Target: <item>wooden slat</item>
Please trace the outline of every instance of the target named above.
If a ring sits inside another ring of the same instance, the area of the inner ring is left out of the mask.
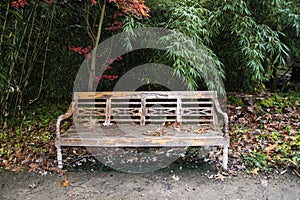
[[[61,144],[61,146],[73,146],[96,147],[156,147],[160,146],[169,147],[177,147],[198,146],[225,145],[227,141],[224,137],[220,136],[211,136],[207,137],[196,138],[188,137],[163,137],[141,138],[124,138],[120,137],[114,138],[85,138],[79,139],[65,138],[61,138],[57,143]]]
[[[143,97],[141,99],[141,112],[140,125],[145,125],[146,117],[147,113],[146,104],[146,99],[147,98]]]
[[[206,115],[202,114],[203,115],[199,114],[183,114],[181,115],[183,119],[184,118],[187,119],[184,117],[188,117],[188,116],[192,117],[196,117],[200,120],[198,121],[201,121],[201,118],[206,117],[212,118],[215,117],[211,114],[204,114]]]
[[[182,113],[181,115],[182,117],[187,116],[198,116],[199,118],[202,117],[207,117],[205,116],[210,117],[214,117],[213,114],[207,113],[209,114],[198,114],[186,113]]]
[[[161,115],[176,116],[176,108],[166,108],[164,109],[160,108],[154,109],[156,108],[148,108],[147,111],[147,116],[157,116]]]
[[[90,111],[97,110],[106,110],[106,106],[104,107],[98,107],[92,106],[94,107],[88,106],[89,107],[79,106],[78,109],[81,110],[92,110]]]
[[[105,107],[106,103],[107,102],[78,102],[77,105],[79,107],[90,107],[96,105],[95,107],[101,107],[98,105],[101,105]]]
[[[146,119],[146,122],[165,122],[172,121],[176,121],[175,117],[174,119],[157,119],[149,118],[151,119]]]
[[[173,114],[175,113],[169,114],[171,113],[167,113],[157,114],[153,113],[149,113],[148,112],[147,117],[161,117],[159,116],[164,117],[174,117],[175,119],[176,115]]]
[[[182,104],[185,105],[207,105],[205,104],[210,105],[214,104],[213,103],[212,101],[193,101],[185,102],[187,101],[182,101]]]
[[[185,118],[184,120],[183,118],[183,122],[187,122],[185,123],[192,122],[199,122],[197,123],[204,122],[213,122],[213,119],[200,119],[202,120],[196,119],[189,119]]]
[[[177,99],[176,114],[176,118],[177,122],[182,122],[182,100],[179,96]]]
[[[106,109],[106,107],[99,108],[93,107],[95,108],[85,107],[78,107],[78,111],[83,112],[87,112],[85,113],[90,112],[94,112],[105,111]]]
[[[111,109],[111,99],[109,96],[106,100],[106,110],[105,123],[108,124],[110,123],[112,110]]]
[[[119,106],[128,105],[139,105],[142,103],[140,102],[129,102],[131,101],[125,102],[118,102],[112,101],[111,104],[114,105],[121,105]]]
[[[200,98],[216,98],[216,94],[218,94],[214,91],[152,91],[146,92],[148,91],[137,92],[139,91],[131,92],[133,91],[125,92],[118,92],[114,91],[112,92],[74,92],[78,94],[78,99],[98,99],[110,97],[117,99],[126,97],[127,98],[139,98],[143,95],[148,96],[146,97],[150,99],[157,98],[167,98],[165,99],[172,98],[176,98],[181,95],[181,98],[193,98],[191,99]]]
[[[178,138],[174,137],[163,137],[141,138],[124,138],[120,137],[114,138],[102,138],[104,139],[96,138],[86,138],[78,139],[66,138],[62,138],[56,142],[62,146],[73,146],[96,147],[162,147],[160,146],[169,147],[180,147],[195,146],[199,146],[224,145],[228,143],[226,138],[219,136],[211,136],[207,137],[196,138],[186,137],[182,137]]]
[[[176,101],[168,102],[164,102],[160,101],[152,102],[147,101],[146,104],[146,106],[153,105],[172,105],[176,106]]]
[[[125,118],[112,118],[111,121],[122,122],[138,122],[141,120],[139,119],[135,119],[129,118],[123,119]]]
[[[226,141],[223,136],[219,131],[208,130],[202,134],[196,134],[192,132],[181,131],[177,131],[171,128],[166,128],[166,133],[162,136],[153,136],[143,135],[147,131],[156,130],[158,126],[152,125],[154,126],[122,125],[118,126],[106,127],[98,128],[94,131],[78,127],[72,126],[67,132],[62,134],[60,140],[56,142],[63,146],[74,146],[117,147],[126,147],[133,146],[137,147],[144,146],[142,147],[161,146],[190,146],[213,145],[224,145]],[[130,131],[130,135],[125,131]]]
[[[78,114],[77,117],[81,118],[80,117],[84,118],[95,117],[99,117],[97,116],[101,117],[105,117],[107,115],[105,113],[101,114],[97,114],[96,113],[92,114]]]

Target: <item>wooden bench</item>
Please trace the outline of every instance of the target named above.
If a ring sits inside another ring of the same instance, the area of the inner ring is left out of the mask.
[[[63,146],[106,147],[176,147],[199,146],[223,146],[223,168],[227,170],[229,140],[228,129],[228,115],[221,110],[217,97],[217,93],[213,91],[137,91],[135,92],[75,92],[73,100],[67,113],[58,117],[56,128],[56,136],[55,145],[57,149],[58,168],[63,168],[61,148]],[[73,116],[73,125],[64,133],[60,133],[60,125],[61,121]],[[222,119],[223,123],[221,128],[218,128],[218,117]]]

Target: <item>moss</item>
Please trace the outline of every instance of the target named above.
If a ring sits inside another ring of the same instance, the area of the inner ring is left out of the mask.
[[[242,98],[234,96],[229,96],[228,99],[228,104],[236,105],[239,106],[243,106],[244,104],[244,102]]]

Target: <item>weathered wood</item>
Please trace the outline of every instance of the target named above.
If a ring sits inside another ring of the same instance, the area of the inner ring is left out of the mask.
[[[157,126],[151,126],[123,125],[124,126],[102,127],[99,126],[96,130],[91,130],[84,128],[77,128],[73,125],[69,130],[69,131],[60,138],[60,142],[65,146],[69,146],[108,147],[134,147],[132,146],[141,147],[166,146],[197,146],[216,145],[220,145],[224,144],[224,138],[220,131],[216,130],[211,130],[209,129],[204,132],[200,134],[195,133],[198,126],[187,126],[181,130],[177,130],[173,128],[164,127],[165,131],[164,136],[145,136],[144,133],[148,131],[155,131],[157,128]],[[128,130],[130,134],[126,133]]]
[[[224,138],[221,136],[214,136],[197,138],[185,137],[172,137],[174,136],[167,137],[163,136],[159,137],[155,136],[150,137],[152,138],[143,137],[145,138],[128,138],[124,137],[110,138],[76,138],[78,139],[70,138],[61,138],[59,142],[65,146],[72,146],[95,147],[162,147],[160,146],[167,147],[175,147],[198,146],[210,146],[214,145],[215,146],[224,145]]]
[[[164,146],[174,147],[218,145],[224,146],[223,167],[227,169],[229,140],[228,129],[228,121],[227,114],[220,109],[216,91],[137,91],[135,92],[74,92],[74,99],[67,113],[59,117],[57,123],[57,136],[55,142],[57,148],[58,166],[62,168],[62,163],[61,146],[109,147],[155,147]],[[59,127],[61,121],[73,115],[74,125],[67,131],[61,135]],[[144,133],[155,132],[158,124],[168,124],[179,123],[181,127],[162,127],[163,131],[157,135],[146,134]],[[218,115],[223,117],[224,123],[223,131],[216,128],[218,121]],[[200,127],[206,127],[204,133],[201,129],[201,134],[196,130]],[[214,127],[207,129],[207,127]]]
[[[144,126],[146,122],[147,109],[146,108],[146,99],[147,98],[143,97],[141,99],[141,113],[140,111],[141,116],[140,121],[140,125]]]
[[[111,102],[111,97],[108,97],[106,100],[106,113],[105,120],[105,124],[110,124],[111,117],[112,113]]]
[[[124,98],[129,98],[133,99],[135,98],[140,99],[142,95],[146,95],[148,99],[156,99],[154,98],[167,99],[173,98],[175,99],[179,96],[182,98],[192,98],[190,99],[200,98],[205,99],[205,98],[209,99],[213,98],[217,98],[217,94],[216,91],[147,91],[121,92],[117,92],[113,91],[115,92],[78,92],[78,99],[98,99],[110,97],[117,99]]]

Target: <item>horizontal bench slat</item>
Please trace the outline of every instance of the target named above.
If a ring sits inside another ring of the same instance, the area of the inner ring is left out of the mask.
[[[197,146],[218,145],[222,145],[226,144],[227,140],[225,140],[223,136],[207,136],[209,137],[190,138],[186,137],[186,138],[182,137],[178,138],[174,137],[163,137],[141,138],[124,138],[120,137],[114,138],[91,138],[73,139],[67,138],[69,139],[60,138],[60,144],[64,144],[61,146],[73,146],[96,147],[156,147],[161,146],[168,147],[176,147]]]
[[[133,91],[119,92],[115,91],[113,92],[75,92],[75,96],[79,99],[95,99],[111,97],[116,98],[125,98],[123,97],[132,98],[141,98],[143,95],[150,99],[157,98],[175,98],[179,97],[183,99],[184,98],[215,98],[217,93],[214,91],[150,91],[148,92],[144,91],[140,92],[136,91],[132,92]]]
[[[201,105],[205,105],[205,104],[209,105],[213,105],[213,102],[211,101],[197,101],[197,99],[194,100],[196,101],[182,101],[183,106],[184,105],[188,105],[192,104],[197,105],[197,104]],[[88,101],[83,101],[81,98],[80,102],[79,100],[77,106],[92,105],[106,105],[106,102]],[[111,104],[122,104],[126,105],[130,104],[134,105],[136,104],[138,105],[142,103],[140,101],[136,102],[128,100],[129,101],[112,101]],[[163,101],[162,102],[156,101],[148,101],[150,100],[144,102],[147,104],[155,104],[153,105],[160,104],[176,104],[176,101],[171,101],[167,102]]]
[[[144,135],[145,131],[148,134],[150,130],[154,131],[158,128],[155,126],[139,126],[131,125],[133,126],[123,125],[125,126],[120,125],[121,129],[114,127],[113,128],[107,127],[90,131],[87,129],[80,128],[77,130],[74,126],[61,136],[59,143],[63,146],[85,146],[90,147],[94,146],[109,147],[131,147],[135,146],[137,147],[144,146],[142,147],[161,146],[190,146],[213,145],[223,145],[225,141],[223,135],[218,131],[208,130],[202,134],[196,134],[192,132],[182,131],[177,131],[171,128],[166,128],[166,133],[162,136],[152,136]],[[130,133],[125,133],[128,131]]]

